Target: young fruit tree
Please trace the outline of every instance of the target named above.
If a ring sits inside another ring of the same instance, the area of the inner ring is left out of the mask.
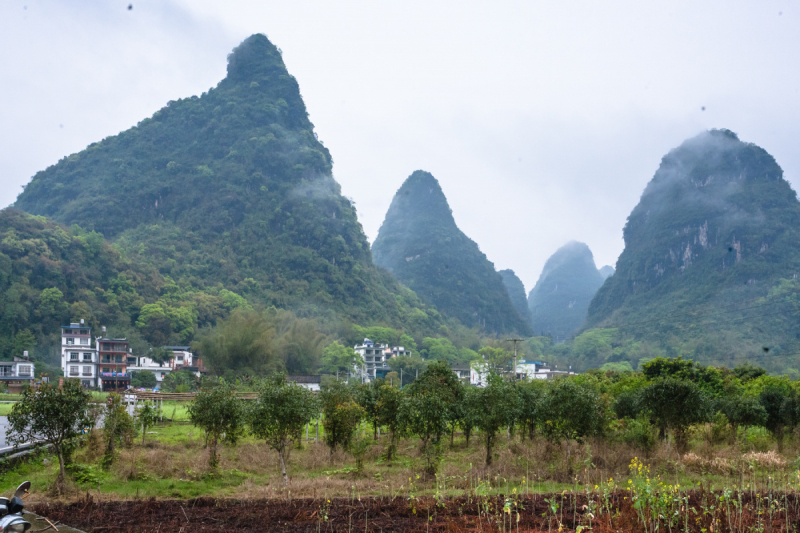
[[[103,468],[109,468],[116,458],[116,448],[118,443],[129,442],[133,440],[134,426],[134,421],[128,413],[120,395],[112,392],[108,397],[105,405],[102,411],[103,421],[103,428],[102,432],[105,445],[105,449],[104,454],[100,461]]]
[[[284,484],[288,484],[288,478],[286,468],[286,451],[290,444],[293,437],[300,433],[305,425],[315,418],[319,411],[316,398],[311,391],[294,383],[286,383],[284,374],[278,374],[263,383],[260,388],[258,398],[249,411],[248,416],[250,428],[253,435],[263,440],[274,450],[278,453]]]
[[[639,404],[642,409],[649,412],[652,423],[659,428],[660,437],[666,437],[667,430],[671,430],[673,434],[679,454],[683,455],[688,449],[688,434],[687,430],[689,426],[707,421],[710,416],[710,403],[705,395],[698,385],[692,382],[673,378],[664,378],[656,381],[643,389],[639,398]]]
[[[349,449],[355,433],[364,415],[364,410],[355,401],[351,391],[345,383],[337,380],[323,385],[320,396],[323,414],[324,439],[326,444],[329,447],[332,461],[334,451],[338,448]]]
[[[599,393],[591,384],[580,382],[574,379],[559,379],[552,384],[543,399],[542,431],[547,439],[555,443],[566,442],[568,464],[570,460],[570,444],[573,439],[581,444],[585,437],[599,434],[603,431],[606,415],[605,405],[602,401]]]
[[[231,444],[235,444],[244,432],[244,412],[242,400],[236,397],[233,387],[224,381],[213,387],[201,389],[190,404],[188,408],[188,413],[192,424],[204,430],[206,434],[209,450],[209,465],[213,470],[218,465],[217,446],[220,441]]]
[[[485,438],[486,456],[485,463],[488,468],[492,462],[492,454],[498,433],[515,423],[519,409],[519,396],[513,383],[502,376],[492,373],[488,376],[488,386],[481,390],[480,399],[481,408],[477,419],[478,425]]]
[[[91,423],[89,416],[89,403],[90,395],[78,381],[66,380],[61,388],[48,384],[42,384],[38,389],[28,388],[23,391],[22,399],[13,406],[8,418],[8,442],[15,446],[29,442],[41,442],[51,445],[59,460],[59,473],[54,487],[59,493],[63,492],[66,474],[65,469],[65,457],[71,440],[78,438]]]
[[[438,361],[429,365],[425,371],[409,386],[399,413],[403,425],[409,432],[417,435],[420,440],[420,450],[426,461],[425,474],[432,478],[436,473],[438,464],[441,438],[448,428],[451,405],[459,400],[458,395],[462,385],[446,361]]]
[[[135,415],[138,423],[141,427],[142,433],[142,445],[144,445],[147,430],[155,425],[161,415],[161,411],[159,408],[147,403],[145,403],[136,409]]]

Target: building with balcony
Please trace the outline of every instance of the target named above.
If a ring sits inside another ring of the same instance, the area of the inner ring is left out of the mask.
[[[130,352],[129,343],[125,338],[112,338],[100,337],[96,339],[98,362],[98,385],[104,391],[118,391],[127,389],[130,384],[130,377],[127,371],[128,363],[128,357]]]
[[[34,363],[30,361],[26,358],[14,357],[12,361],[0,361],[0,381],[6,384],[10,393],[20,393],[23,387],[32,385],[34,378]]]
[[[165,346],[164,348],[173,351],[173,357],[163,363],[159,363],[146,356],[138,356],[128,355],[128,363],[127,372],[130,374],[140,371],[146,370],[154,373],[157,381],[160,384],[168,374],[174,371],[187,370],[193,372],[197,377],[206,372],[202,364],[202,360],[194,355],[190,350],[190,346]]]
[[[354,351],[362,357],[364,363],[361,369],[356,369],[356,374],[360,374],[365,378],[370,380],[379,377],[384,377],[390,370],[387,362],[390,358],[402,355],[404,356],[411,355],[411,351],[401,346],[391,347],[387,344],[376,343],[365,337],[363,343],[354,347]]]
[[[72,323],[61,328],[61,365],[65,378],[80,379],[83,386],[92,387],[98,386],[97,377],[97,366],[98,360],[96,347],[92,344],[91,333],[91,328],[87,327],[82,323]]]

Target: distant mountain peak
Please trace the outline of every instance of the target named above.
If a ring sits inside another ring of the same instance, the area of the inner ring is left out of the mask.
[[[372,248],[375,263],[387,269],[424,299],[436,305],[439,311],[469,326],[478,326],[490,332],[517,332],[522,334],[530,332],[528,325],[515,309],[500,275],[474,242],[457,227],[447,200],[438,181],[429,172],[417,170],[408,177],[398,190],[394,197]]]
[[[531,315],[531,324],[535,333],[552,335],[556,340],[564,340],[579,330],[585,320],[589,305],[598,288],[603,284],[604,278],[597,269],[592,252],[586,244],[578,241],[570,241],[560,248],[548,259],[538,280],[528,297],[528,303]]]
[[[272,74],[286,74],[286,68],[279,50],[264,34],[254,34],[247,38],[228,55],[227,79],[234,81],[244,81],[255,80],[266,77]]]

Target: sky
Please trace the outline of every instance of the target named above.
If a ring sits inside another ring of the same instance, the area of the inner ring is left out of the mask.
[[[614,264],[623,247],[622,227],[666,152],[707,128],[727,128],[772,153],[796,190],[800,184],[800,62],[800,3],[784,1],[549,1],[388,1],[106,0],[102,1],[3,0],[0,13],[0,206],[9,205],[35,173],[103,138],[129,128],[173,100],[202,93],[225,77],[226,55],[249,34],[263,33],[282,50],[287,69],[296,77],[317,134],[333,155],[335,177],[355,204],[368,239],[373,242],[395,191],[415,169],[428,170],[440,181],[460,229],[476,242],[498,270],[512,267],[530,291],[549,256],[570,239],[588,243],[598,266]]]

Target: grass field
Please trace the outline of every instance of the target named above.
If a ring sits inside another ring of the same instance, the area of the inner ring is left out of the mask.
[[[354,459],[340,450],[332,454],[324,444],[314,441],[316,427],[310,426],[309,441],[303,441],[301,449],[293,448],[288,459],[289,484],[284,486],[276,453],[252,437],[244,437],[236,447],[221,446],[219,470],[210,471],[203,432],[186,422],[186,404],[164,405],[164,414],[179,421],[162,423],[148,431],[143,445],[140,434],[130,446],[121,449],[115,463],[106,471],[98,466],[103,449],[101,434],[96,430],[76,453],[71,475],[73,496],[89,492],[116,500],[134,497],[187,498],[202,496],[235,498],[368,496],[411,497],[437,494],[455,496],[480,490],[485,494],[507,494],[554,493],[600,487],[625,488],[631,462],[637,456],[652,470],[652,477],[666,484],[690,487],[701,483],[706,489],[761,484],[798,475],[798,449],[793,440],[779,455],[763,431],[752,430],[735,445],[710,445],[698,431],[693,442],[693,451],[680,459],[663,444],[647,455],[625,444],[598,439],[581,445],[572,442],[569,461],[565,444],[556,445],[540,439],[522,441],[517,437],[500,437],[492,467],[484,467],[485,450],[479,434],[467,445],[463,436],[457,434],[452,446],[446,440],[437,478],[425,480],[417,439],[402,440],[397,459],[389,463],[382,457],[387,443],[384,436],[369,447],[362,470],[357,472]],[[57,459],[44,453],[19,464],[0,475],[0,494],[6,493],[25,479],[33,482],[34,501],[48,500],[47,491],[57,475]]]

